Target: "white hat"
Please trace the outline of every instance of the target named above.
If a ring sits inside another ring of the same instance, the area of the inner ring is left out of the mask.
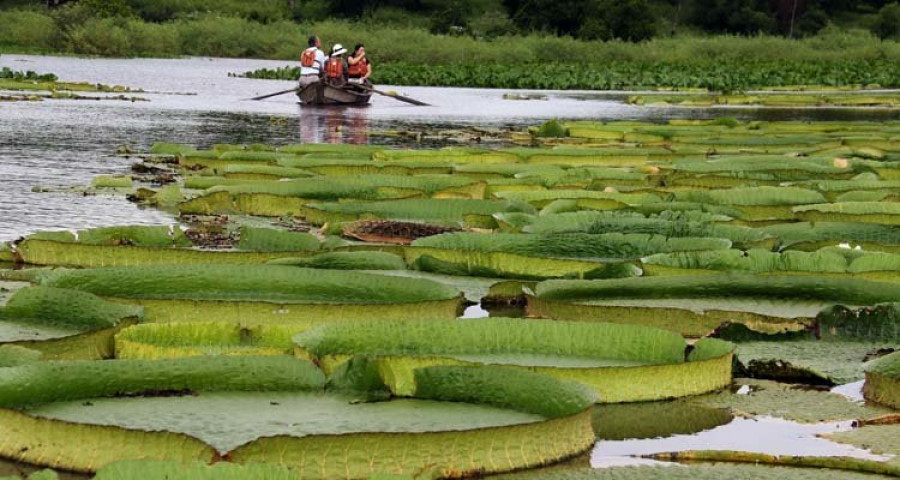
[[[348,51],[339,43],[333,46],[331,52],[331,56],[337,56],[342,55]]]

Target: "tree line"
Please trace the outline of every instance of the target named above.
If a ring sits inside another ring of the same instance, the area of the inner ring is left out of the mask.
[[[208,13],[236,16],[264,23],[285,20],[305,22],[336,18],[388,23],[403,23],[409,26],[426,25],[432,33],[488,37],[539,32],[590,40],[612,40],[640,41],[655,37],[684,33],[698,33],[751,35],[762,33],[798,37],[813,35],[830,24],[869,29],[881,39],[897,38],[900,34],[900,4],[890,0],[259,0],[251,2],[235,0],[12,0],[4,3],[53,9],[79,9],[98,16],[135,16],[149,22],[162,22]]]

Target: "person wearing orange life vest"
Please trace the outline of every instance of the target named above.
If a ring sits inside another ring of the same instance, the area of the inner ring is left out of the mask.
[[[332,48],[331,53],[328,59],[325,63],[325,81],[333,85],[344,85],[346,82],[346,68],[342,55],[348,51],[339,44],[335,44]]]
[[[303,51],[300,59],[301,67],[299,85],[301,89],[311,84],[319,81],[324,71],[326,61],[326,57],[324,53],[321,49],[321,42],[317,36],[313,35],[308,38],[308,48]]]
[[[364,44],[357,44],[348,58],[348,78],[351,83],[369,84],[368,80],[372,72],[371,62],[366,57],[366,52]]]

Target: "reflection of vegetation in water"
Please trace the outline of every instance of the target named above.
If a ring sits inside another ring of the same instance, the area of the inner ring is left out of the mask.
[[[679,434],[691,434],[717,427],[731,421],[733,415],[726,409],[705,407],[679,401],[661,402],[626,404],[608,404],[595,406],[593,414],[593,424],[598,440],[614,440],[664,438]]]

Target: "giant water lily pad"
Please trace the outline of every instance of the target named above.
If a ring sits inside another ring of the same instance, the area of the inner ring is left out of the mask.
[[[879,454],[900,455],[900,424],[888,424],[884,425],[865,425],[849,431],[832,433],[824,436],[827,438],[837,442],[850,444],[858,447],[870,450],[874,453]],[[895,462],[899,463],[895,458]]]
[[[900,342],[887,340],[883,343],[850,341],[818,341],[814,340],[796,341],[786,341],[769,341],[739,342],[737,349],[737,359],[750,369],[750,374],[757,378],[771,378],[801,382],[830,385],[838,385],[858,381],[864,379],[864,363],[880,351],[900,350]]]
[[[628,325],[491,318],[438,323],[418,321],[390,322],[369,322],[349,328],[331,328],[327,326],[302,333],[294,338],[298,347],[315,358],[330,373],[357,355],[373,356],[383,379],[395,393],[407,393],[414,385],[414,369],[422,366],[448,364],[479,365],[507,365],[586,383],[596,391],[600,402],[609,403],[663,399],[703,393],[724,387],[730,383],[732,345],[728,343],[710,339],[698,341],[687,355],[687,343],[678,335],[658,329]]]
[[[663,478],[673,480],[719,480],[723,479],[744,480],[771,480],[775,479],[792,480],[880,480],[894,477],[848,471],[816,468],[801,468],[755,465],[731,465],[727,464],[705,465],[700,464],[674,465],[666,466],[639,466],[598,468],[594,469],[584,468],[562,468],[531,471],[499,476],[496,478],[504,480],[651,480]]]
[[[179,228],[131,226],[94,229],[79,231],[77,238],[69,232],[40,232],[30,236],[16,246],[16,253],[21,261],[29,264],[78,267],[97,267],[131,265],[188,264],[261,264],[276,258],[307,256],[324,250],[324,243],[313,235],[286,232],[268,228],[242,228],[238,250],[214,251],[193,248],[192,243]]]
[[[143,315],[143,310],[139,307],[108,302],[94,295],[76,290],[42,287],[28,287],[16,291],[0,308],[0,344],[18,345],[43,353],[45,359],[93,359],[110,358],[113,354],[113,335],[123,327],[137,322]]]
[[[896,409],[900,409],[900,352],[896,352],[873,361],[865,367],[866,381],[863,392],[866,398],[873,401]]]
[[[734,389],[706,396],[692,398],[688,401],[714,408],[728,408],[737,415],[760,416],[771,416],[806,423],[874,418],[891,412],[882,407],[861,405],[841,395],[808,387],[790,385],[764,380],[741,379],[736,381]]]
[[[731,242],[725,239],[705,238],[669,238],[659,235],[631,234],[559,234],[547,235],[494,233],[490,235],[467,233],[452,233],[415,240],[405,251],[408,262],[422,269],[442,271],[453,270],[481,276],[509,276],[523,278],[575,277],[584,278],[613,278],[635,275],[637,270],[631,265],[622,263],[627,260],[635,260],[645,255],[656,252],[686,251],[729,248]]]
[[[756,378],[768,378],[791,382],[833,385],[854,382],[863,379],[865,362],[875,357],[900,349],[900,323],[897,304],[882,304],[853,310],[839,305],[818,313],[812,330],[779,336],[757,334],[735,326],[718,331],[720,337],[738,342],[738,358],[747,368],[749,375]]]
[[[594,427],[598,440],[616,440],[665,438],[677,435],[689,435],[727,424],[733,420],[733,415],[725,408],[711,408],[682,401],[662,401],[660,402],[648,402],[613,404],[603,404],[595,406],[593,416]]]
[[[244,266],[214,265],[119,267],[77,270],[57,270],[40,274],[36,280],[42,285],[77,289],[105,297],[123,299],[146,306],[148,321],[212,320],[241,324],[269,323],[311,325],[324,321],[382,316],[389,318],[416,318],[445,319],[455,317],[461,305],[462,297],[457,290],[434,282],[347,271],[309,269],[278,265]]]
[[[339,391],[323,393],[324,377],[311,363],[291,358],[248,357],[227,359],[191,359],[152,361],[65,362],[0,369],[0,381],[5,385],[0,401],[0,430],[15,432],[0,448],[0,454],[13,459],[79,471],[92,471],[117,460],[210,460],[229,449],[229,460],[240,463],[271,463],[302,470],[312,478],[365,478],[379,472],[398,474],[430,468],[444,476],[457,477],[472,471],[498,472],[548,463],[583,451],[593,443],[589,408],[594,399],[582,386],[524,372],[496,368],[434,367],[417,371],[413,398],[373,403],[353,403],[353,397]],[[78,442],[56,441],[76,437]],[[173,397],[158,392],[177,392]]]
[[[293,348],[291,337],[306,327],[302,325],[242,325],[223,322],[173,322],[169,323],[149,323],[128,327],[115,336],[115,354],[118,359],[153,359],[221,355],[229,356],[242,355],[260,356],[267,355],[289,355]]]
[[[225,462],[219,462],[211,465],[201,462],[182,463],[167,461],[132,460],[115,462],[101,468],[94,478],[98,480],[121,480],[139,478],[151,480],[296,480],[297,472],[285,466],[268,464],[252,464],[242,465]]]
[[[689,336],[703,336],[725,323],[742,323],[754,330],[769,333],[803,330],[812,324],[817,313],[825,307],[836,304],[867,305],[894,300],[900,293],[900,285],[863,280],[806,276],[755,276],[734,274],[669,277],[644,277],[609,280],[550,280],[538,284],[535,295],[528,297],[530,315],[553,318],[645,324],[673,330]]]

